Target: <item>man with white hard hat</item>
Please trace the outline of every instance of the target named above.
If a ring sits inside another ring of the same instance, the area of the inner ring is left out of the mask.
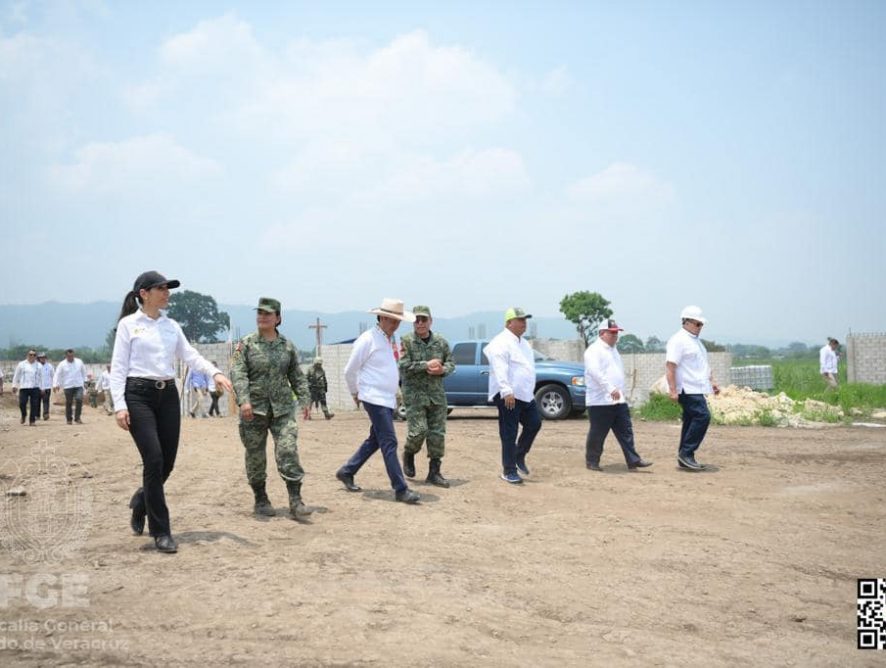
[[[720,389],[713,377],[706,350],[700,337],[700,331],[707,321],[699,306],[689,305],[681,311],[682,328],[668,340],[666,352],[666,376],[670,398],[679,402],[682,408],[682,427],[678,455],[678,463],[681,468],[693,471],[703,470],[704,466],[696,461],[695,454],[704,439],[711,418],[705,395],[712,393],[718,394]]]

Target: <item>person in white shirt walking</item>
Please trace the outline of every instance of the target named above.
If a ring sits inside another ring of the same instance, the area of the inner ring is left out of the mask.
[[[196,351],[187,340],[179,324],[166,316],[162,310],[168,307],[170,289],[180,286],[179,280],[168,280],[156,271],[147,271],[138,276],[131,291],[125,297],[117,327],[111,365],[111,388],[117,425],[130,433],[143,460],[143,485],[133,495],[129,505],[132,511],[131,528],[135,534],[141,535],[147,518],[150,533],[158,550],[165,553],[177,552],[177,544],[172,536],[168,509],[163,485],[173,470],[177,453],[181,421],[179,396],[175,382],[175,361],[180,358],[190,367],[214,376],[215,382],[230,391],[232,387],[229,379]]]
[[[527,327],[527,319],[533,317],[520,308],[512,307],[505,312],[505,329],[490,341],[483,351],[489,360],[490,368],[488,390],[489,400],[494,402],[498,409],[499,432],[502,451],[502,479],[511,484],[521,484],[523,480],[520,475],[529,476],[530,472],[526,462],[526,458],[541,427],[541,419],[534,396],[536,380],[534,352],[523,336]],[[522,424],[522,431],[518,436],[518,430]]]
[[[64,389],[65,399],[65,416],[68,426],[73,423],[82,424],[81,418],[84,390],[87,380],[87,372],[81,359],[75,357],[74,350],[69,348],[65,352],[65,360],[61,361],[56,369],[53,384],[58,392],[60,388]]]
[[[682,328],[669,339],[666,349],[666,377],[670,399],[679,402],[682,408],[682,427],[678,452],[678,465],[682,468],[694,471],[703,470],[704,466],[696,461],[695,454],[705,437],[711,418],[706,398],[709,393],[719,394],[719,387],[714,379],[705,348],[700,338],[700,332],[706,321],[699,306],[686,306],[681,313]]]
[[[98,383],[98,388],[103,394],[103,407],[108,416],[113,414],[113,403],[110,388],[110,364],[107,364],[105,369],[101,372]]]
[[[369,417],[371,425],[369,436],[346,463],[336,472],[336,476],[345,486],[348,491],[357,492],[362,490],[354,481],[354,477],[363,465],[377,450],[381,449],[387,473],[397,501],[412,504],[420,502],[420,495],[409,489],[397,455],[398,444],[393,419],[393,413],[397,405],[396,396],[399,384],[398,347],[394,335],[402,320],[414,323],[415,315],[405,311],[403,301],[385,298],[380,307],[369,311],[377,316],[377,325],[359,336],[355,342],[349,359],[345,367],[345,378],[349,391],[358,407],[362,404]]]
[[[838,357],[839,341],[829,336],[827,344],[820,349],[820,372],[830,390],[839,388],[838,375]]]
[[[19,393],[19,405],[21,413],[21,423],[23,426],[28,418],[28,406],[30,406],[29,425],[34,427],[40,411],[41,387],[41,367],[36,358],[37,353],[33,350],[29,350],[25,359],[18,363],[14,372],[12,383],[12,390],[14,394],[17,389]]]
[[[615,320],[610,319],[600,327],[598,339],[588,347],[584,354],[586,403],[590,425],[586,440],[585,458],[587,469],[602,472],[600,462],[606,437],[611,429],[621,447],[629,471],[651,466],[651,462],[644,460],[636,451],[630,413],[624,391],[625,374],[622,361],[616,346],[621,330]]]
[[[54,366],[48,361],[46,353],[41,351],[37,356],[37,360],[41,365],[41,386],[40,384],[43,412],[42,410],[43,421],[49,420],[50,414],[50,399],[52,391],[54,372]]]

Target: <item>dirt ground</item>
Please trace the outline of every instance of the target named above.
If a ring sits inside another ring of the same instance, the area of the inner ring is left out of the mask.
[[[419,507],[394,503],[379,453],[358,474],[363,493],[347,493],[333,475],[369,431],[364,414],[350,413],[300,424],[300,453],[307,474],[303,495],[317,511],[311,524],[297,524],[286,515],[285,487],[271,465],[268,491],[280,515],[263,521],[254,517],[234,418],[185,420],[177,466],[166,488],[179,554],[158,554],[149,538],[130,535],[127,503],[140,478],[140,460],[128,434],[95,409],[86,408],[83,425],[67,426],[59,414],[33,428],[22,426],[7,391],[0,416],[0,482],[5,493],[23,487],[27,495],[2,497],[3,549],[0,553],[0,665],[94,665],[515,666],[660,665],[665,666],[882,665],[883,652],[856,650],[856,578],[886,576],[886,533],[883,528],[886,469],[886,429],[840,427],[811,430],[713,426],[698,457],[711,469],[696,474],[676,468],[677,424],[635,423],[639,452],[656,465],[630,474],[612,437],[607,441],[602,474],[584,469],[585,419],[545,423],[528,461],[533,473],[522,487],[500,481],[497,423],[491,410],[458,410],[451,415],[444,472],[453,482],[449,490],[424,485],[427,465],[422,455],[414,488],[424,496]]]

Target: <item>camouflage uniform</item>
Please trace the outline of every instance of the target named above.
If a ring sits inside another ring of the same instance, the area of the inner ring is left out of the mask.
[[[97,403],[98,391],[96,385],[96,381],[92,378],[88,378],[84,384],[84,388],[86,392],[88,402],[91,407],[97,408]]]
[[[265,482],[267,461],[266,454],[267,435],[269,430],[274,438],[277,469],[283,480],[300,483],[305,475],[300,463],[297,446],[297,429],[293,390],[302,406],[308,402],[309,392],[305,377],[299,365],[297,348],[280,333],[274,341],[265,341],[257,331],[243,339],[234,357],[231,376],[238,404],[251,403],[255,415],[251,421],[240,420],[239,431],[245,449],[246,473],[251,485]]]
[[[403,448],[406,453],[418,453],[423,443],[427,439],[427,451],[429,459],[441,459],[444,454],[444,445],[448,407],[443,384],[443,377],[453,372],[454,368],[449,345],[445,338],[432,332],[426,342],[418,338],[412,332],[401,337],[401,348],[399,362],[408,426],[407,438]],[[427,374],[427,361],[437,358],[443,363],[444,376]]]
[[[318,405],[322,410],[326,418],[329,419],[335,415],[328,410],[326,399],[326,395],[328,388],[327,378],[320,359],[315,359],[314,363],[307,373],[307,381],[310,392],[310,403],[305,412],[309,418],[310,404]]]

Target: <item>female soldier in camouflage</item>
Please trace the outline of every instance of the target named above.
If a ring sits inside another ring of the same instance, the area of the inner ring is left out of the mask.
[[[255,496],[254,510],[257,515],[272,516],[276,514],[266,494],[266,450],[268,431],[273,435],[277,469],[287,486],[291,516],[297,520],[305,520],[313,511],[302,502],[301,490],[304,473],[298,457],[296,412],[293,391],[303,407],[310,399],[306,379],[299,365],[298,350],[277,329],[281,321],[281,306],[278,300],[262,297],[257,308],[257,331],[242,339],[234,358],[231,377],[240,411],[239,433],[244,446],[247,478]]]

